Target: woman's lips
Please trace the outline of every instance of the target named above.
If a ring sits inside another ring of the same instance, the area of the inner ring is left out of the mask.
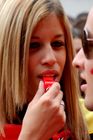
[[[82,92],[85,92],[87,88],[87,84],[82,84],[81,87],[80,87]]]
[[[86,80],[84,76],[84,73],[81,73],[80,76],[81,80],[80,81],[80,87],[81,91],[85,93],[85,92],[87,88],[87,84]]]
[[[54,70],[50,71],[52,70],[50,70],[42,72],[39,76],[40,79],[43,79],[43,77],[50,77],[54,79],[54,81],[58,81],[58,72]]]

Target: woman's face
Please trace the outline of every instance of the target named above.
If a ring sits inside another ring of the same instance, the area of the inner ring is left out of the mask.
[[[82,47],[80,50],[76,55],[73,61],[73,65],[78,68],[81,72],[81,73],[80,75],[83,80],[85,80],[85,84],[83,84],[81,85],[81,89],[85,94],[85,103],[86,107],[90,110],[93,110],[93,59],[88,59],[86,58]],[[85,28],[89,30],[87,31],[90,31],[91,39],[93,38],[93,10],[92,10],[89,15],[86,23]]]
[[[92,60],[86,58],[84,54],[82,47],[80,50],[76,55],[73,61],[73,65],[79,69],[80,71],[80,75],[81,79],[85,80],[85,84],[84,82],[81,86],[81,91],[85,93],[85,104],[88,109],[93,110],[93,59],[90,59]]]
[[[28,74],[29,80],[28,84],[29,91],[27,92],[31,93],[32,96],[34,96],[36,92],[38,87],[39,81],[43,79],[44,76],[49,76],[53,77],[55,81],[59,82],[61,78],[65,63],[66,59],[66,55],[65,40],[64,32],[57,16],[53,13],[51,14],[40,21],[37,25],[35,29],[32,34],[30,46],[29,51],[29,67],[28,65],[29,72],[29,76]]]

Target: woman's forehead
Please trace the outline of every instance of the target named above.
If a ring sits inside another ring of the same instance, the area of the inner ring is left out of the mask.
[[[93,38],[93,7],[90,11],[88,16],[87,19],[85,26],[85,27],[89,32],[89,33]]]

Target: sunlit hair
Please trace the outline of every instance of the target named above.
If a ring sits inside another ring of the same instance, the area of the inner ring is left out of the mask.
[[[9,121],[12,122],[15,114],[16,112],[16,107],[21,108],[27,101],[27,95],[28,73],[28,67],[29,47],[32,33],[37,24],[40,20],[48,15],[53,12],[56,14],[60,21],[64,30],[66,46],[66,62],[62,78],[60,82],[64,93],[65,108],[67,117],[67,126],[72,132],[74,137],[71,139],[76,140],[88,140],[87,136],[87,132],[85,130],[83,121],[81,113],[79,108],[77,88],[76,85],[75,76],[75,72],[72,66],[73,52],[72,39],[69,27],[69,23],[62,6],[59,0],[6,0],[0,12],[0,123]],[[85,135],[86,132],[86,137]]]

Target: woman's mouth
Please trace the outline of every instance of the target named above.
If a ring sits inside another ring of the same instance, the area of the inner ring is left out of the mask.
[[[54,80],[56,82],[58,82],[58,76],[56,75],[45,75],[43,76],[39,76],[39,79],[43,80],[45,78],[50,78]]]
[[[83,84],[82,86],[81,84],[81,91],[85,93],[87,86],[87,84]]]
[[[43,73],[39,75],[39,77],[42,81],[44,77],[49,77],[53,79],[54,81],[58,82],[58,73],[55,71],[43,71],[45,72],[41,72]]]
[[[80,84],[81,91],[85,93],[85,92],[87,88],[87,84],[85,80],[82,80],[81,85]]]

